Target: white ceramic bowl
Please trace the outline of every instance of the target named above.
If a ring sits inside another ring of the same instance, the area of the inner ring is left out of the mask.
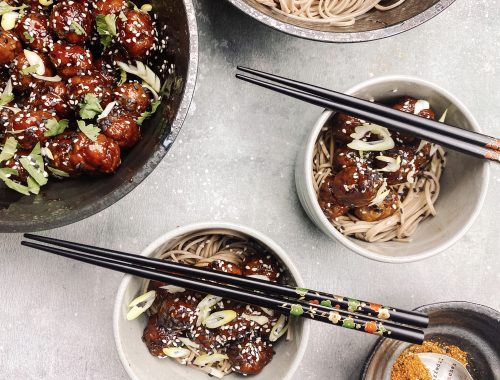
[[[448,149],[448,164],[441,178],[441,192],[436,204],[437,216],[429,218],[420,224],[410,243],[392,242],[370,243],[344,236],[330,223],[319,207],[313,185],[312,171],[314,146],[324,124],[332,115],[332,111],[324,111],[309,134],[306,143],[302,148],[297,159],[295,178],[299,198],[306,212],[311,219],[327,236],[338,241],[355,252],[371,259],[385,262],[398,263],[417,261],[433,256],[453,245],[466,233],[480,212],[487,190],[489,178],[489,164],[485,161],[461,154]],[[447,91],[433,84],[418,78],[402,76],[386,76],[372,79],[361,83],[348,90],[346,93],[362,98],[383,101],[405,95],[428,100],[438,116],[448,109],[446,122],[452,125],[479,132],[480,128],[472,115],[460,101]]]
[[[141,340],[142,334],[147,322],[147,317],[144,315],[134,321],[127,321],[125,317],[128,310],[127,304],[139,294],[143,280],[137,277],[126,275],[119,287],[115,302],[113,322],[115,341],[119,356],[126,371],[133,380],[189,380],[209,380],[208,374],[199,370],[181,365],[171,359],[159,359],[151,355],[146,346]],[[297,286],[303,287],[304,283],[299,273],[283,249],[266,236],[250,228],[222,222],[214,222],[189,225],[184,227],[180,227],[163,235],[152,243],[142,252],[143,256],[154,257],[163,247],[179,237],[199,231],[210,229],[224,229],[230,231],[235,231],[249,236],[268,248],[287,270]],[[300,320],[294,325],[293,340],[286,342],[281,340],[275,347],[276,354],[270,362],[259,375],[250,377],[255,380],[274,379],[289,379],[296,370],[305,352],[309,335],[309,321]],[[223,378],[228,380],[243,379],[242,375],[232,374]]]

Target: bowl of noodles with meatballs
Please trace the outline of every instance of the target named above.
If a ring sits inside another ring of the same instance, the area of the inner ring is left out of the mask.
[[[489,180],[489,165],[481,160],[453,151],[409,135],[405,135],[340,112],[324,111],[311,132],[298,157],[295,178],[299,198],[310,219],[326,234],[361,255],[379,261],[397,263],[416,261],[430,257],[450,247],[466,233],[478,215],[483,204]],[[447,91],[422,79],[403,76],[389,76],[371,79],[350,89],[346,93],[400,110],[477,132],[481,130],[474,117],[460,101]]]
[[[135,2],[123,0],[47,1],[43,0],[21,1],[0,1],[0,232],[32,231],[57,227],[77,221],[96,213],[116,202],[141,182],[157,165],[172,145],[186,116],[194,89],[197,67],[197,30],[193,6],[190,0]]]
[[[150,281],[128,275],[122,281],[116,297],[113,321],[115,340],[119,356],[130,377],[135,380],[156,379],[178,379],[201,380],[211,378],[237,379],[246,376],[256,379],[290,379],[299,365],[306,348],[309,332],[309,323],[301,318],[286,316],[273,310],[182,288],[165,283]],[[296,286],[304,285],[299,273],[284,251],[269,238],[250,228],[222,222],[186,225],[167,233],[152,243],[143,251],[142,255],[242,276]]]

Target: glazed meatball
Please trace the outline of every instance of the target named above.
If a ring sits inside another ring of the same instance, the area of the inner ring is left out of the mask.
[[[360,157],[359,153],[347,147],[340,147],[335,150],[333,158],[333,169],[337,172],[342,170],[348,167],[358,166],[363,167],[367,167],[371,165],[373,153],[369,152],[364,152],[363,157]]]
[[[127,111],[136,117],[139,117],[142,113],[147,111],[150,103],[150,98],[148,94],[140,83],[136,82],[129,82],[131,83],[126,83],[115,88],[114,93],[115,100]]]
[[[243,272],[244,276],[259,275],[267,277],[269,281],[276,282],[281,275],[280,267],[274,258],[270,255],[262,256],[264,255],[255,255],[249,257],[244,261],[243,266]]]
[[[181,297],[175,294],[171,294],[164,299],[158,312],[158,316],[159,320],[165,327],[176,330],[185,330],[196,323],[198,316],[196,311],[198,300],[190,295]]]
[[[371,222],[379,221],[383,219],[387,218],[394,214],[399,208],[399,204],[397,192],[391,189],[389,193],[380,205],[365,206],[355,209],[354,212],[355,216],[364,221]]]
[[[119,13],[127,8],[127,1],[123,0],[95,0],[92,4],[92,9],[93,15],[96,16],[100,14],[105,15]]]
[[[9,31],[5,31],[0,28],[0,65],[9,65],[13,61],[15,57],[23,51],[21,42],[17,36],[13,33]]]
[[[332,127],[333,134],[335,141],[343,143],[350,143],[353,139],[351,136],[351,134],[355,133],[355,128],[364,124],[365,122],[357,118],[341,112],[337,112],[333,117],[330,122]]]
[[[71,110],[68,104],[68,97],[66,84],[62,81],[56,82],[40,81],[34,87],[28,99],[28,106],[33,109],[38,110],[44,110],[56,115],[60,118],[67,118]]]
[[[199,326],[190,332],[191,339],[196,343],[203,347],[207,352],[212,352],[220,348],[225,342],[225,338],[218,335],[215,330],[208,329],[202,326]]]
[[[126,21],[122,20],[122,18],[117,18],[117,24],[118,40],[120,45],[130,58],[141,60],[143,58],[148,55],[154,45],[155,39],[155,30],[151,18],[147,13],[136,10],[130,10],[125,12]]]
[[[73,150],[70,157],[73,163],[82,170],[90,173],[94,172],[108,174],[114,173],[120,164],[121,163],[120,154],[120,149],[117,143],[102,134],[99,134],[96,141],[92,141],[82,133],[79,133],[74,141]]]
[[[218,271],[232,274],[237,275],[243,275],[242,268],[239,266],[235,264],[222,260],[215,260],[209,265],[210,269]]]
[[[47,165],[64,172],[71,177],[78,177],[81,173],[80,160],[73,160],[72,157],[74,141],[79,137],[77,132],[67,132],[51,138],[47,141],[45,148],[50,151],[50,156],[45,158]],[[50,171],[49,174],[53,175]]]
[[[82,45],[90,38],[92,31],[92,27],[93,21],[91,13],[87,10],[85,6],[81,4],[70,0],[70,1],[59,3],[53,7],[50,17],[50,26],[60,39],[63,39],[70,43]]]
[[[52,114],[46,111],[22,111],[16,114],[10,127],[7,131],[8,133],[12,133],[16,138],[20,147],[23,149],[29,150],[33,149],[38,142],[43,142],[47,140],[44,134],[47,130],[47,124],[49,120],[55,118]]]
[[[82,46],[76,45],[70,45],[62,42],[54,43],[53,49],[49,55],[51,60],[60,76],[64,78],[68,78],[80,75],[88,74],[93,67],[92,58],[92,53]]]
[[[119,110],[115,111],[113,110],[105,117],[98,121],[98,125],[104,134],[117,142],[121,149],[127,149],[133,147],[139,140],[141,136],[139,127],[134,118],[129,113]]]
[[[347,214],[349,207],[338,202],[334,195],[334,176],[330,175],[331,176],[326,177],[324,181],[320,187],[318,199],[320,207],[325,215],[331,220],[334,220],[339,217]]]
[[[23,51],[16,56],[13,62],[13,66],[11,72],[11,77],[14,88],[20,91],[26,91],[35,86],[40,80],[36,79],[29,73],[25,72],[26,69],[31,66]],[[47,56],[42,53],[37,53],[42,60],[45,67],[43,75],[49,77],[54,75],[54,71],[51,63]]]
[[[377,172],[370,169],[355,167],[348,167],[335,175],[332,185],[332,190],[335,197],[341,204],[352,207],[360,207],[368,205],[375,197],[379,189],[384,182],[383,177]]]
[[[94,94],[98,99],[102,108],[104,108],[111,100],[112,96],[110,87],[107,81],[101,74],[95,72],[89,75],[84,75],[72,77],[68,81],[68,85],[69,103],[71,107],[76,107],[83,102],[86,94]]]
[[[427,156],[422,153],[417,153],[412,147],[397,147],[383,153],[384,156],[393,158],[400,161],[400,165],[399,169],[393,172],[382,172],[387,181],[387,185],[394,185],[409,182],[411,182],[412,178],[419,174],[423,166],[427,161]],[[380,168],[385,167],[388,163],[375,159],[375,165]]]
[[[242,374],[249,375],[258,374],[271,360],[274,354],[274,352],[271,345],[258,338],[254,340],[248,339],[239,344],[230,346],[227,351],[228,357],[234,371]]]
[[[166,329],[160,324],[158,320],[157,315],[153,315],[155,316],[150,317],[147,325],[143,333],[142,339],[148,348],[150,352],[153,356],[160,357],[164,357],[166,356],[163,351],[164,348],[179,346],[181,345],[181,342],[179,341],[175,331],[170,330]]]
[[[392,107],[395,109],[405,112],[415,114],[415,106],[417,102],[417,99],[410,97],[406,96],[399,99]],[[414,143],[418,139],[414,136],[397,132],[395,132],[394,135],[397,143],[402,144]],[[427,108],[419,111],[418,115],[425,118],[435,120],[435,115],[433,109]]]
[[[16,27],[16,33],[30,49],[46,53],[52,49],[53,43],[53,39],[49,29],[48,20],[45,16],[32,13],[27,15],[26,15],[21,19]]]
[[[243,318],[240,314],[236,318],[222,326],[219,327],[217,334],[222,337],[225,342],[240,341],[246,337],[254,333],[258,325],[256,322]],[[227,308],[237,312],[239,311],[234,309],[234,308]],[[244,309],[241,311],[244,312]]]

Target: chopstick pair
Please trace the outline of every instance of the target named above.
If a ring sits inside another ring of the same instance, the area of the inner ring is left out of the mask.
[[[500,162],[500,139],[421,117],[366,100],[361,99],[341,93],[250,68],[238,66],[239,70],[267,80],[266,81],[237,73],[237,78],[294,98],[325,108],[346,113],[351,115],[386,127],[392,130],[413,135],[423,139],[475,157]]]
[[[427,327],[428,319],[425,314],[385,307],[380,305],[300,288],[295,288],[253,278],[239,276],[141,256],[67,241],[29,234],[24,234],[25,238],[40,241],[54,246],[44,245],[22,240],[22,245],[94,265],[181,287],[275,310],[281,313],[311,319],[407,342],[421,344],[424,338],[424,332],[416,327]],[[377,314],[385,319],[375,317],[371,314]],[[59,247],[69,248],[70,250],[58,248]]]

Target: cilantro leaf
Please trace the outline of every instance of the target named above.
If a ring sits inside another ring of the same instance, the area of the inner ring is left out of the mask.
[[[86,125],[84,120],[78,120],[77,123],[78,127],[82,133],[84,133],[90,140],[95,141],[96,141],[99,134],[101,130],[97,127],[95,127],[91,124]]]
[[[72,21],[69,27],[69,29],[78,35],[87,35],[86,31],[85,30],[80,24],[75,21]]]
[[[26,39],[29,43],[32,43],[34,41],[34,37],[30,34],[28,32],[24,32],[23,34]]]
[[[60,134],[64,132],[68,125],[68,120],[65,119],[58,121],[54,117],[46,122],[46,127],[47,129],[44,134],[45,137],[52,137]]]
[[[100,104],[99,100],[95,94],[90,93],[85,95],[83,103],[80,103],[80,109],[79,114],[82,119],[92,119],[98,114],[102,113],[103,109]]]
[[[148,118],[152,116],[154,114],[161,103],[161,98],[160,98],[157,100],[152,102],[151,105],[151,110],[142,113],[137,120],[137,124],[140,125]]]
[[[96,16],[96,23],[97,31],[100,37],[100,41],[102,45],[106,48],[112,43],[113,37],[117,35],[116,22],[116,16],[113,14],[104,15],[100,14]]]
[[[127,72],[125,70],[121,69],[120,70],[120,81],[118,83],[119,87],[120,86],[126,82],[127,78]]]
[[[12,94],[2,94],[4,95],[0,95],[0,106],[3,106],[8,104],[14,99],[14,95]]]
[[[35,64],[22,69],[21,71],[20,69],[20,73],[25,76],[28,75],[35,73],[36,73],[37,69],[38,71],[39,65],[37,64]]]
[[[8,160],[12,158],[15,154],[17,150],[17,142],[15,138],[13,137],[9,137],[6,141],[4,145],[0,154],[0,162]]]

